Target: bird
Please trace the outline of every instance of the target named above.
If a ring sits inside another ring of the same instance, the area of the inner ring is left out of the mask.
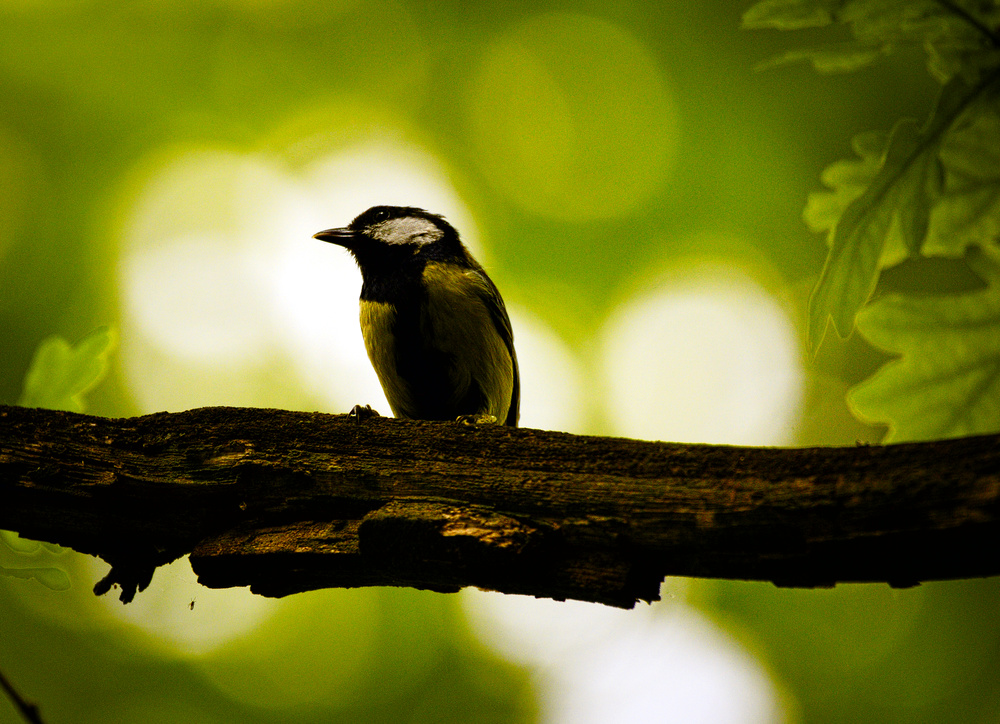
[[[500,292],[460,239],[459,233],[443,216],[415,207],[373,206],[356,217],[346,227],[328,229],[314,234],[314,238],[344,247],[352,254],[361,272],[360,323],[366,351],[396,418],[495,422],[516,428],[519,418],[520,384],[512,327]]]

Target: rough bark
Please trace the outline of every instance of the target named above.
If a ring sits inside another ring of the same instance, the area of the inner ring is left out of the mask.
[[[765,580],[784,586],[826,586],[845,581],[880,581],[904,587],[926,580],[1000,574],[1000,435],[903,445],[782,449],[644,442],[525,429],[243,408],[209,408],[120,419],[0,406],[0,527],[103,557],[115,567],[104,585],[121,584],[124,601],[146,584],[155,567],[187,552],[202,584],[212,587],[243,586],[270,597],[323,587],[393,585],[452,591],[471,585],[506,592],[630,607],[638,600],[654,600],[666,575]]]

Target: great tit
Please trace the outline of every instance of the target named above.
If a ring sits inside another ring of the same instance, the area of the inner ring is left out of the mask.
[[[349,249],[361,270],[360,323],[367,352],[395,417],[434,420],[494,420],[515,427],[519,417],[519,374],[510,321],[498,289],[461,241],[458,232],[442,216],[414,207],[374,206],[356,217],[347,227],[320,231],[314,237]]]

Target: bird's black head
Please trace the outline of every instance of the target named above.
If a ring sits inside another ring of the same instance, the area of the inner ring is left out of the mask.
[[[315,234],[314,238],[344,246],[354,255],[363,271],[373,265],[402,263],[416,258],[427,260],[447,260],[461,263],[470,258],[459,238],[458,233],[442,216],[414,207],[375,206],[360,214],[347,227],[324,230]]]

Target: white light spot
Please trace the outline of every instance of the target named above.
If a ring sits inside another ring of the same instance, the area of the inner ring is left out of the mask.
[[[301,243],[287,246],[274,261],[269,282],[279,341],[286,350],[288,359],[301,384],[318,395],[331,411],[346,412],[355,404],[370,405],[383,414],[392,414],[366,354],[359,323],[360,272],[346,250],[334,245],[311,239]]]
[[[720,267],[702,269],[623,306],[605,323],[603,357],[610,415],[616,432],[634,438],[754,445],[788,444],[799,410],[803,375],[796,331],[785,311],[766,290],[738,270]]]
[[[566,344],[539,318],[520,308],[507,305],[514,334],[515,351],[518,357],[521,382],[521,412],[519,426],[526,427],[583,433],[586,420],[583,375],[576,357]]]
[[[359,214],[371,207],[381,205],[417,207],[444,216],[459,232],[461,239],[482,263],[477,230],[473,218],[451,186],[447,173],[432,156],[419,152],[410,147],[395,146],[384,143],[372,143],[349,148],[319,160],[306,169],[305,179],[327,223],[312,232],[325,228],[345,226]]]
[[[617,722],[659,721],[724,724],[764,724],[783,720],[776,695],[766,675],[752,658],[728,640],[705,619],[688,609],[677,609],[666,615],[639,623],[621,636],[603,642],[587,653],[569,659],[559,673],[561,683],[543,705],[549,712],[548,721],[554,724],[611,724]]]
[[[469,591],[464,598],[474,629],[484,641],[505,656],[533,667],[538,675],[544,720],[551,723],[600,724],[641,721],[716,722],[723,724],[760,724],[784,720],[775,689],[756,661],[694,611],[680,603],[663,603],[627,611],[573,601],[557,602],[526,597]]]
[[[156,570],[153,580],[146,590],[138,594],[130,604],[124,605],[118,600],[117,587],[99,599],[107,614],[142,630],[160,643],[187,654],[205,654],[231,639],[252,630],[283,607],[283,602],[252,594],[247,588],[210,589],[199,585],[186,556]],[[92,559],[96,580],[107,572],[108,566],[98,559]]]
[[[177,237],[172,244],[136,251],[126,259],[124,273],[126,310],[154,345],[185,360],[207,364],[223,361],[240,366],[248,365],[262,350],[266,342],[266,326],[268,315],[259,280],[255,278],[241,250],[221,238],[206,235]]]

